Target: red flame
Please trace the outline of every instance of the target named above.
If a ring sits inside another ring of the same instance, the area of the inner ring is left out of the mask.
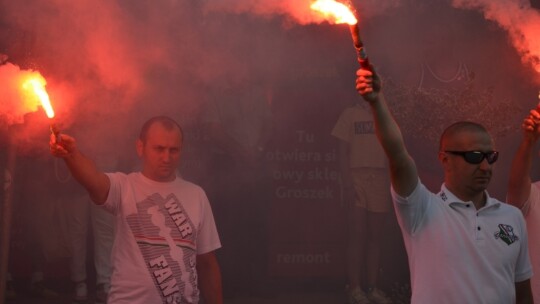
[[[30,91],[31,94],[27,94],[28,98],[37,98],[45,111],[46,115],[50,118],[53,118],[55,115],[52,105],[51,105],[49,96],[45,88],[46,82],[44,78],[38,73],[37,73],[24,80],[22,87],[25,91]]]
[[[318,0],[311,4],[311,9],[320,13],[327,19],[327,21],[339,24],[345,23],[350,25],[354,25],[358,22],[354,14],[348,6],[340,2],[333,0]]]

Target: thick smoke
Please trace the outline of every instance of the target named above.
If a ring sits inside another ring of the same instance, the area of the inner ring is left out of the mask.
[[[513,45],[519,53],[524,63],[530,65],[540,74],[540,40],[537,38],[540,37],[540,12],[531,7],[530,1],[526,0],[519,1],[505,0],[452,0],[454,6],[460,8],[480,10],[484,15],[486,19],[494,21],[501,27],[507,31]]]
[[[8,54],[10,62],[21,67],[20,74],[28,70],[37,70],[46,78],[51,101],[57,113],[57,121],[68,134],[91,125],[91,131],[81,141],[94,141],[89,146],[133,133],[131,123],[137,125],[149,116],[187,109],[181,105],[185,101],[194,102],[192,82],[185,81],[197,75],[198,63],[204,60],[193,60],[199,53],[201,42],[197,33],[199,25],[193,16],[197,15],[198,6],[182,1],[112,1],[106,2],[84,1],[45,1],[29,0],[20,2],[0,1],[0,53]],[[2,99],[1,115],[13,117],[13,104],[19,103],[21,99],[14,99],[12,95],[2,94]],[[19,112],[16,120],[10,117],[8,123],[21,122],[23,112]],[[3,71],[10,70],[13,75],[13,64],[2,66]],[[17,78],[10,75],[10,81],[2,84],[13,83]],[[159,105],[175,105],[165,110]],[[188,74],[186,78],[180,79],[181,74]],[[34,107],[27,112],[36,111]]]
[[[347,26],[327,24],[309,9],[310,0],[46,0],[0,0],[0,52],[9,55],[9,61],[0,66],[0,124],[9,124],[18,132],[8,132],[25,145],[39,150],[20,163],[27,168],[21,175],[34,176],[38,182],[56,182],[57,177],[41,177],[55,171],[49,167],[38,167],[26,161],[40,159],[53,164],[52,157],[48,153],[48,119],[36,104],[22,108],[16,79],[35,71],[45,78],[58,123],[63,133],[75,136],[81,149],[105,171],[133,171],[134,140],[142,123],[151,116],[167,114],[179,121],[185,132],[182,174],[209,190],[212,205],[221,203],[223,193],[232,193],[240,184],[230,158],[211,140],[202,122],[207,105],[218,98],[226,112],[247,113],[269,108],[273,125],[264,154],[265,168],[279,174],[285,172],[302,174],[323,163],[297,161],[275,162],[270,157],[327,151],[331,157],[339,146],[329,134],[343,108],[359,100],[354,88],[354,73],[358,65]],[[424,180],[439,188],[443,172],[436,171],[436,143],[440,128],[457,119],[488,120],[503,134],[517,140],[521,115],[536,103],[536,88],[530,96],[529,79],[519,74],[525,69],[501,30],[474,12],[452,8],[450,0],[354,0],[360,19],[360,30],[372,62],[384,80],[386,95],[405,135],[415,139],[406,143],[416,153],[419,168],[431,174]],[[273,192],[263,197],[258,193],[246,202],[253,203],[268,202],[267,206],[284,208],[261,212],[279,221],[288,216],[291,224],[272,223],[289,229],[272,233],[276,239],[291,238],[285,247],[279,247],[285,257],[311,256],[331,243],[337,253],[331,259],[345,263],[342,244],[346,229],[338,230],[346,219],[334,215],[345,205],[338,201],[279,201]],[[477,1],[453,0],[454,6],[482,11],[507,31],[523,60],[539,71],[540,34],[538,13],[525,4],[518,5],[513,1],[493,0]],[[513,151],[501,151],[497,176],[497,197],[504,199],[508,167]],[[396,265],[387,264],[383,271],[406,270],[406,255],[396,259],[397,246],[384,251]],[[460,77],[455,68],[465,66],[472,85],[447,89],[447,81]],[[241,98],[253,86],[261,103],[250,104]],[[216,209],[216,216],[244,210],[232,204]],[[318,190],[338,182],[323,180],[310,184]],[[238,253],[256,246],[235,235],[233,239],[243,242]],[[267,115],[244,115],[254,126]],[[329,236],[328,243],[320,243],[319,227]],[[319,265],[284,264],[280,267],[304,266],[317,270]],[[508,150],[518,145],[504,142],[500,148]],[[327,264],[338,273],[345,265]],[[68,189],[52,184],[54,192]],[[423,80],[426,87],[422,93],[418,89]],[[304,187],[304,179],[293,186]],[[269,183],[286,182],[274,178]],[[216,182],[221,174],[224,184]],[[233,128],[225,123],[222,129]]]
[[[256,77],[272,83],[290,80],[291,72],[285,65],[295,66],[297,59],[310,61],[305,51],[315,47],[330,54],[340,55],[331,44],[321,44],[323,35],[308,37],[297,47],[291,37],[305,24],[324,21],[309,9],[310,1],[282,0],[271,1],[223,0],[189,1],[132,1],[122,0],[99,3],[87,0],[75,1],[58,0],[50,1],[4,1],[0,2],[0,53],[8,53],[11,62],[26,70],[38,70],[46,77],[58,118],[67,129],[76,121],[82,124],[111,118],[118,127],[114,131],[96,124],[93,128],[97,134],[103,129],[106,137],[120,136],[128,128],[133,128],[148,116],[162,111],[182,113],[188,124],[200,110],[200,106],[207,97],[208,88],[214,88]],[[513,43],[524,60],[540,70],[539,56],[540,42],[532,38],[538,36],[540,22],[538,13],[525,3],[518,4],[514,1],[476,1],[454,0],[455,7],[482,9],[488,19],[495,20],[510,33]],[[368,26],[370,20],[401,6],[422,6],[422,2],[396,0],[380,1],[353,1],[361,17],[360,22]],[[384,26],[379,30],[388,42],[376,41],[368,45],[368,50],[381,48],[380,55],[390,50],[383,47],[410,35],[392,36],[397,30],[384,30]],[[332,35],[347,39],[347,32],[340,28]],[[130,113],[129,118],[117,114],[121,111]],[[10,115],[5,108],[0,108],[1,115]],[[407,48],[403,48],[401,56],[406,57]]]
[[[17,123],[22,123],[24,119],[24,115],[28,113],[37,111],[40,104],[39,100],[30,90],[25,90],[22,86],[23,83],[30,78],[35,78],[43,80],[43,78],[39,72],[28,70],[21,70],[18,66],[8,63],[0,66],[0,82],[2,85],[2,101],[0,104],[0,112],[3,119],[8,126]]]
[[[184,124],[191,124],[208,96],[208,88],[219,88],[241,83],[249,79],[258,79],[268,84],[287,80],[290,74],[283,60],[297,61],[289,57],[295,51],[284,27],[290,30],[303,24],[324,21],[309,9],[310,1],[172,1],[130,1],[124,0],[101,2],[87,0],[75,1],[58,0],[48,1],[31,0],[21,1],[2,0],[0,4],[0,53],[6,53],[10,58],[10,62],[21,67],[21,71],[38,70],[46,79],[51,100],[57,114],[57,120],[63,129],[91,124],[93,133],[84,135],[98,141],[122,137],[149,116],[166,113],[177,113]],[[380,1],[369,0],[355,3],[363,19],[380,13],[399,4],[398,0]],[[12,117],[12,105],[19,102],[12,99],[0,108],[0,115]],[[306,42],[306,48],[319,42],[316,38]],[[16,119],[10,118],[8,123],[21,122],[21,112]]]

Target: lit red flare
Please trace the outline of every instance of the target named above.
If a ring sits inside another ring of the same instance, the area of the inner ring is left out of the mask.
[[[38,73],[35,73],[30,76],[24,79],[22,87],[28,94],[26,94],[26,98],[33,99],[37,98],[39,102],[43,108],[48,118],[53,119],[55,115],[53,108],[51,104],[49,96],[45,88],[46,84],[46,80]],[[56,137],[56,142],[60,142],[60,132],[58,128],[55,123],[50,123],[50,129],[51,133]]]
[[[349,25],[350,31],[355,49],[357,53],[357,59],[362,68],[371,70],[371,66],[359,33],[358,23],[352,3],[348,0],[346,5],[345,3],[333,0],[318,0],[311,4],[311,9],[318,12],[323,15],[326,20],[332,23],[339,24],[345,23]]]
[[[355,25],[358,23],[357,19],[354,14],[348,6],[343,3],[333,0],[317,0],[310,5],[311,9],[320,13],[324,16],[327,21],[332,22],[337,24],[341,24],[345,23],[351,25]]]
[[[31,92],[35,97],[37,97],[43,108],[46,114],[49,118],[53,118],[55,115],[52,105],[51,105],[49,96],[45,88],[46,82],[42,76],[38,74],[26,79],[22,85],[24,90]]]

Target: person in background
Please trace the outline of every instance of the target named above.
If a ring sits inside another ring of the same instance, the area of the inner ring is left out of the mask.
[[[71,249],[72,253],[70,263],[70,274],[74,287],[73,304],[88,303],[88,293],[86,264],[87,256],[87,239],[90,227],[92,229],[93,241],[93,260],[96,273],[95,304],[103,304],[107,302],[107,295],[110,288],[110,278],[112,270],[111,264],[111,254],[114,237],[114,217],[104,209],[92,203],[87,194],[83,194],[68,199],[70,206],[69,232]]]
[[[2,134],[0,159],[6,164],[6,168],[12,167],[12,171],[6,173],[7,180],[12,188],[11,202],[12,214],[10,233],[8,269],[6,287],[6,295],[8,299],[15,299],[27,294],[36,299],[57,300],[61,297],[51,279],[54,275],[49,263],[65,253],[62,247],[63,236],[59,232],[61,227],[52,224],[57,219],[52,215],[60,215],[55,205],[55,183],[50,177],[51,162],[47,154],[47,150],[27,143],[33,139],[31,130],[34,126],[38,126],[43,122],[40,113],[26,113],[21,123],[10,126],[7,133]],[[29,282],[22,285],[25,266],[29,272]],[[16,140],[10,141],[9,136],[16,136]],[[45,133],[38,135],[48,134],[47,128],[43,128]],[[8,153],[14,153],[11,160]]]
[[[389,186],[389,181],[386,158],[382,149],[376,138],[372,116],[367,106],[363,103],[356,103],[343,111],[332,131],[332,135],[339,139],[341,177],[345,202],[348,207],[348,223],[349,229],[347,254],[348,258],[347,268],[349,284],[348,289],[348,298],[349,304],[366,304],[371,303],[388,304],[392,301],[378,287],[378,278],[380,267],[381,246],[386,221],[392,208]],[[360,273],[366,273],[366,283],[362,282]],[[366,287],[367,293],[363,291],[362,284]]]

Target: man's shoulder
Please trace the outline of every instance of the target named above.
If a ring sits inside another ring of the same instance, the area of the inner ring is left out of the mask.
[[[420,178],[419,178],[415,187],[410,194],[406,196],[402,196],[396,192],[393,186],[390,188],[393,194],[398,200],[405,201],[427,200],[429,201],[436,200],[441,200],[441,201],[445,200],[445,196],[440,194],[442,192],[436,193],[433,192],[425,186]]]
[[[176,189],[186,194],[190,193],[191,194],[206,195],[206,193],[203,188],[199,185],[191,181],[186,180],[179,176],[178,176],[174,182],[173,184]]]
[[[179,176],[178,176],[175,181],[179,186],[191,189],[198,190],[203,190],[201,186],[191,181],[189,181]]]
[[[110,178],[108,179],[126,180],[130,178],[133,173],[127,174],[123,172],[106,172],[105,174]]]
[[[491,200],[491,204],[496,204],[499,208],[501,213],[510,215],[514,215],[519,217],[521,218],[523,217],[522,212],[520,209],[512,205],[492,197],[488,198]]]

